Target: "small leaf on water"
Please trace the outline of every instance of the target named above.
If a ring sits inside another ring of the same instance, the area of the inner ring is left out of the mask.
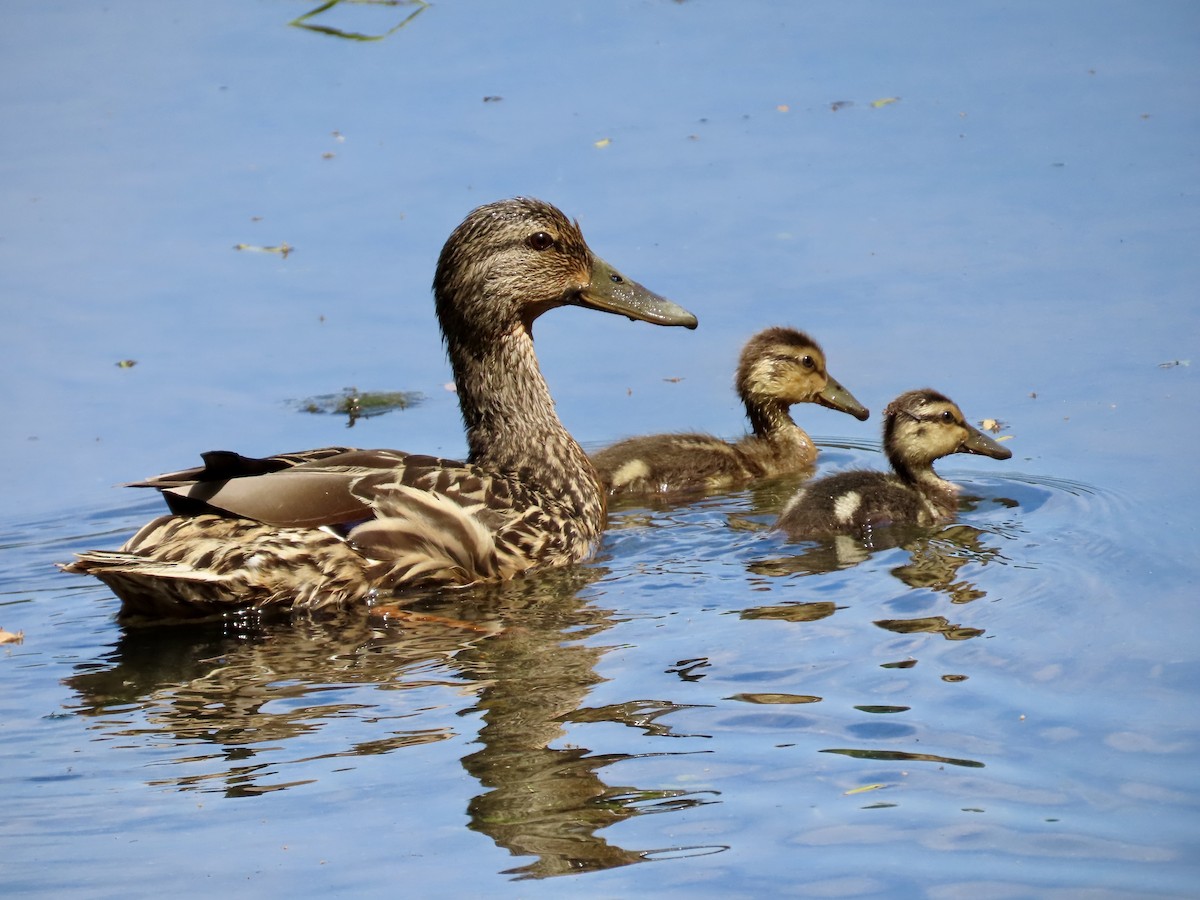
[[[418,404],[424,400],[424,395],[419,392],[360,392],[351,386],[336,394],[320,395],[295,402],[302,412],[317,414],[339,414],[348,416],[347,427],[351,427],[360,419],[370,418],[396,410],[409,408]]]
[[[729,699],[758,704],[803,704],[820,702],[823,698],[813,695],[803,695],[784,693],[774,693],[765,692],[761,693],[737,693],[725,699]]]
[[[872,791],[886,788],[887,785],[880,783],[874,783],[861,786],[844,792],[845,796],[853,795]]]

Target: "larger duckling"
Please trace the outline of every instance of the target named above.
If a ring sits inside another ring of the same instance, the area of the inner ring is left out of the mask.
[[[894,472],[846,471],[805,484],[786,504],[776,525],[795,537],[864,533],[873,528],[891,524],[928,526],[953,521],[957,512],[958,486],[939,477],[932,467],[935,460],[954,453],[974,453],[998,459],[1010,459],[1012,452],[966,422],[960,408],[944,395],[929,389],[906,392],[891,402],[884,412],[883,447]]]
[[[846,389],[828,374],[824,352],[810,336],[791,328],[773,327],[754,335],[742,350],[735,380],[736,389],[744,404],[752,432],[732,444],[712,435],[687,433],[652,435],[627,439],[592,455],[592,460],[611,495],[723,488],[752,479],[798,471],[811,467],[819,451],[809,436],[791,417],[790,406],[804,402],[815,403],[865,420],[870,414]]]
[[[84,552],[64,570],[98,576],[123,600],[123,613],[173,617],[200,616],[247,608],[327,608],[371,600],[379,590],[506,580],[530,569],[573,563],[591,555],[605,522],[605,498],[588,457],[561,424],[534,352],[531,325],[540,314],[560,306],[580,306],[664,325],[697,326],[693,314],[625,278],[591,251],[576,224],[547,202],[515,198],[476,208],[453,232],[440,254],[434,284],[435,307],[454,374],[469,450],[466,463],[388,450],[323,449],[254,460],[226,452],[204,454],[205,466],[143,482],[161,491],[172,513],[143,526],[118,552]]]

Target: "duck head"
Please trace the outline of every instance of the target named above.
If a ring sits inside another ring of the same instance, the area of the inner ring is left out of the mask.
[[[698,321],[693,314],[626,277],[591,252],[578,226],[550,203],[528,198],[517,198],[484,205],[472,211],[447,240],[439,259],[434,284],[437,313],[447,339],[480,337],[506,332],[519,323],[528,331],[537,317],[555,307],[574,305],[622,315],[661,325],[678,325],[694,329]]]
[[[884,415],[884,449],[897,472],[902,473],[930,467],[936,459],[955,453],[973,453],[997,459],[1009,459],[1012,454],[1009,450],[968,423],[957,405],[945,396],[931,389],[922,389],[901,394],[887,406]]]
[[[758,333],[744,346],[735,380],[736,391],[743,398],[752,417],[751,406],[762,408],[772,404],[790,405],[802,402],[811,402],[852,415],[861,421],[869,418],[869,411],[858,402],[854,396],[827,372],[825,356],[819,345],[806,334],[791,328],[773,327]]]

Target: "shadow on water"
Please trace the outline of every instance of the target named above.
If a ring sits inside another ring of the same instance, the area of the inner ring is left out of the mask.
[[[386,617],[344,614],[329,620],[301,616],[273,622],[229,621],[200,626],[125,628],[114,648],[98,661],[78,664],[66,683],[79,698],[73,713],[95,720],[94,739],[157,746],[167,739],[172,757],[164,767],[187,772],[157,777],[148,783],[180,790],[219,791],[230,797],[253,797],[314,782],[312,763],[332,758],[387,754],[456,737],[455,722],[478,712],[482,719],[477,750],[460,761],[483,789],[469,804],[470,826],[516,856],[535,856],[536,861],[506,871],[522,879],[606,869],[671,856],[718,852],[724,848],[675,847],[636,851],[611,844],[598,832],[633,816],[671,812],[718,801],[712,793],[607,784],[603,770],[636,754],[593,755],[584,747],[552,748],[567,723],[608,721],[669,735],[671,728],[659,720],[679,707],[664,701],[644,701],[591,709],[580,706],[590,687],[601,681],[594,667],[608,649],[584,643],[612,626],[612,612],[589,605],[586,589],[606,572],[580,566],[500,585],[443,595],[420,604],[420,624],[400,628]],[[368,725],[342,744],[339,722]]]

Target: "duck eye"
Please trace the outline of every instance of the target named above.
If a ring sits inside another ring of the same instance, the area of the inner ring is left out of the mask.
[[[533,249],[537,251],[544,251],[553,246],[555,242],[553,237],[549,234],[545,232],[540,231],[531,235],[527,240],[528,245]]]
[[[955,418],[952,412],[948,410],[944,410],[940,415],[941,420],[945,423],[950,424],[955,423]]]
[[[812,369],[815,368],[815,363],[813,359],[810,355],[807,355],[802,358],[801,362],[804,367],[808,369]]]

